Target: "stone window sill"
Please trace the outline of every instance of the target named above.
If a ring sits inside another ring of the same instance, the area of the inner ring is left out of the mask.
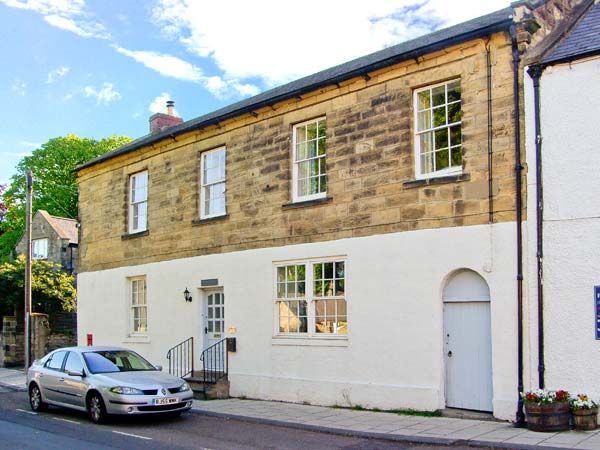
[[[461,174],[445,176],[414,180],[407,181],[403,183],[403,187],[406,189],[435,185],[445,184],[458,182],[469,181],[471,176],[467,173],[463,173]]]
[[[192,225],[197,226],[195,225],[200,225],[208,223],[217,222],[229,218],[229,214],[223,214],[223,215],[207,218],[197,218],[192,220]]]
[[[284,210],[301,208],[315,206],[329,203],[333,201],[333,197],[325,197],[317,199],[303,201],[293,202],[287,203],[282,205],[282,209]]]
[[[142,231],[134,233],[127,233],[122,235],[121,238],[123,240],[133,239],[136,238],[149,235],[149,230],[145,230],[143,231]]]
[[[148,336],[146,335],[130,335],[124,339],[123,343],[127,343],[128,344],[133,343],[144,344],[148,344],[151,342]]]
[[[328,347],[348,347],[348,336],[314,337],[302,337],[278,335],[273,337],[272,338],[272,345],[277,346],[289,346]]]

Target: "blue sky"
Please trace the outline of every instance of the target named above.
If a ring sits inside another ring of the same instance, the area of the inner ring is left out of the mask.
[[[4,60],[0,72],[0,98],[4,99],[0,113],[0,183],[7,182],[20,158],[51,138],[72,133],[97,139],[116,134],[138,137],[147,133],[149,115],[163,109],[166,99],[175,99],[177,113],[187,120],[277,85],[405,40],[508,6],[508,1],[372,0],[365,2],[306,0],[300,3],[266,0],[255,2],[233,0],[218,2],[177,0],[123,1],[109,0],[0,0],[0,53]]]

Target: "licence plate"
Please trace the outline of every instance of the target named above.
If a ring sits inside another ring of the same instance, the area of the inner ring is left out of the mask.
[[[164,405],[173,404],[178,402],[178,399],[176,398],[158,398],[154,399],[154,405]]]

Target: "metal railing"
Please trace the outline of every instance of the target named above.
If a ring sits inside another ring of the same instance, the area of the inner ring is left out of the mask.
[[[166,357],[169,362],[169,373],[175,376],[182,378],[193,374],[194,370],[194,338],[191,337],[171,348],[167,353]]]
[[[215,383],[228,375],[228,363],[227,338],[224,338],[204,350],[199,358],[203,363],[203,379],[204,383]]]

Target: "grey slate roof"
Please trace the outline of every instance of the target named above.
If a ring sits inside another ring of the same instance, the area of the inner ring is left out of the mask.
[[[78,237],[77,222],[75,219],[71,219],[63,217],[54,216],[50,215],[47,211],[43,210],[39,210],[35,213],[42,215],[50,226],[54,229],[61,239],[67,239],[69,243],[78,244]]]
[[[302,78],[270,90],[170,128],[159,133],[147,135],[119,148],[79,165],[76,170],[91,166],[101,162],[168,138],[172,138],[183,133],[202,128],[236,116],[251,112],[256,109],[284,100],[333,84],[403,61],[462,42],[502,30],[507,30],[512,23],[512,8],[509,7],[426,35],[382,50]]]
[[[542,64],[550,64],[575,59],[596,53],[600,53],[600,3],[595,3],[590,8],[559,44],[548,54],[541,60]]]

